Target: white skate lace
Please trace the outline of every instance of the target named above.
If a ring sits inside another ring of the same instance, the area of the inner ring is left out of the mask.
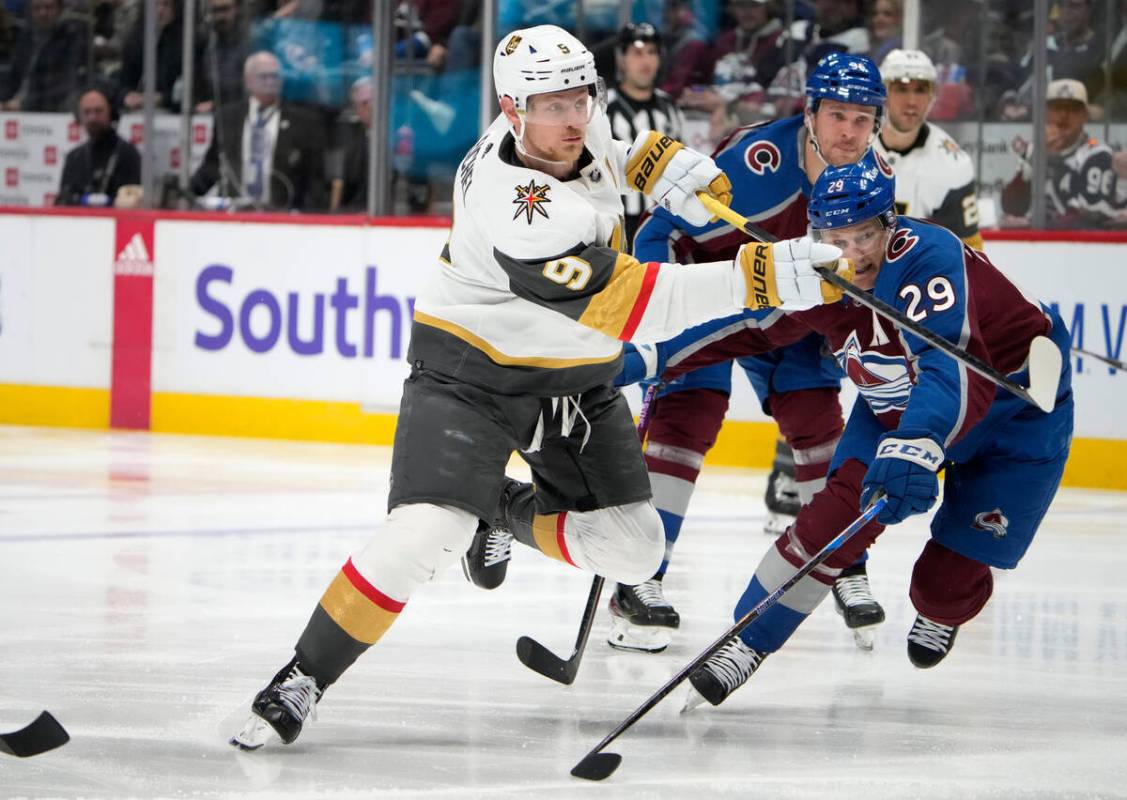
[[[706,662],[706,666],[716,679],[724,685],[726,693],[730,693],[747,681],[758,667],[763,657],[759,652],[749,647],[737,637],[728,642]]]
[[[914,642],[922,646],[941,653],[946,653],[949,647],[951,634],[954,630],[954,626],[949,626],[934,622],[919,614],[907,638],[909,642]]]
[[[508,560],[511,556],[512,534],[504,529],[494,529],[488,533],[484,549],[483,562],[484,567],[490,567]]]
[[[308,715],[316,721],[316,702],[318,693],[316,681],[295,669],[285,681],[277,687],[278,701],[294,718],[304,721]]]
[[[642,583],[632,587],[634,594],[645,606],[650,608],[667,607],[672,607],[670,603],[664,598],[663,591],[662,582],[652,578]]]
[[[835,582],[835,587],[843,605],[850,608],[861,605],[876,603],[874,598],[866,575],[852,575],[838,578]]]

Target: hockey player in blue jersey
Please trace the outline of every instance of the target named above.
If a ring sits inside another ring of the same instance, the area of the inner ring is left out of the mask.
[[[779,649],[829,592],[835,578],[888,526],[930,509],[939,495],[938,472],[945,467],[944,497],[931,523],[931,536],[913,567],[909,597],[918,614],[907,636],[907,656],[916,667],[933,668],[950,653],[960,626],[977,616],[993,592],[991,568],[1013,569],[1023,557],[1060,483],[1071,440],[1073,419],[1068,330],[1055,312],[1023,295],[989,260],[945,229],[917,219],[895,216],[893,172],[874,153],[858,164],[827,169],[816,182],[808,212],[813,238],[840,248],[855,263],[855,284],[1022,384],[1026,383],[1032,341],[1047,336],[1062,355],[1054,411],[1045,413],[848,298],[803,312],[746,315],[701,325],[657,347],[650,369],[665,380],[702,365],[779,346],[815,330],[823,334],[839,364],[860,392],[833,458],[827,484],[799,513],[795,524],[775,542],[760,562],[733,614],[738,620],[848,524],[880,492],[888,496],[885,510],[691,675],[690,707],[706,700],[716,705],[751,677],[766,656]]]
[[[778,238],[801,236],[806,232],[806,206],[813,182],[826,166],[857,162],[876,138],[882,119],[886,90],[875,64],[863,56],[834,52],[821,60],[808,78],[806,113],[774,122],[741,128],[720,145],[713,158],[733,183],[732,208]],[[667,555],[654,578],[634,587],[619,585],[611,600],[612,629],[608,642],[616,648],[650,652],[663,651],[680,619],[664,596],[662,581],[705,455],[714,445],[726,412],[731,388],[731,363],[723,363],[686,375],[660,392],[652,410],[645,454],[656,504],[665,529]],[[793,466],[776,464],[768,481],[768,533],[778,535],[792,521],[798,508],[821,487],[843,425],[839,399],[840,371],[822,352],[823,337],[815,333],[772,354],[740,359],[766,413],[773,416],[793,454]],[[698,228],[658,208],[639,228],[633,252],[641,261],[705,262],[730,256],[749,239],[743,231],[721,220]],[[870,627],[884,620],[884,612],[870,592],[863,559],[844,574],[834,590],[839,609],[862,647],[871,646]]]

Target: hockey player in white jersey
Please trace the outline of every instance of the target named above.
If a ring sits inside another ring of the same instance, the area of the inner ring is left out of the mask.
[[[979,231],[976,186],[973,161],[943,129],[926,120],[936,95],[937,70],[927,55],[919,50],[893,49],[880,66],[880,72],[887,89],[887,120],[874,144],[875,148],[892,168],[896,177],[896,209],[898,214],[927,219],[949,229],[972,247],[982,251],[984,241]]]
[[[691,266],[639,262],[615,249],[621,235],[622,186],[634,187],[679,216],[703,225],[711,217],[695,195],[700,190],[727,202],[730,185],[712,160],[654,132],[640,134],[632,146],[610,138],[593,57],[579,41],[554,25],[515,31],[501,40],[494,57],[494,75],[502,113],[463,159],[454,188],[454,223],[434,281],[418,297],[393,453],[387,519],[365,546],[351,555],[326,590],[295,647],[295,655],[254,699],[248,722],[231,743],[252,750],[275,738],[292,743],[326,688],[390,628],[414,591],[466,553],[467,572],[477,585],[496,586],[504,576],[511,537],[565,562],[616,581],[639,583],[654,572],[663,557],[664,537],[626,400],[612,385],[626,339],[661,339],[696,323],[765,305],[807,309],[837,295],[812,269],[812,262],[834,262],[841,250],[805,239],[743,247],[734,260]],[[504,468],[515,450],[531,465],[533,485],[506,479]]]

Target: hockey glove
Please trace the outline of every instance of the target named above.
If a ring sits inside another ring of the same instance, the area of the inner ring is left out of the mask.
[[[751,243],[741,246],[734,262],[742,271],[746,287],[744,305],[751,310],[774,307],[787,311],[807,310],[823,303],[834,303],[842,298],[841,290],[824,281],[814,269],[815,265],[838,265],[837,272],[848,280],[853,278],[853,266],[851,261],[841,258],[842,250],[832,245],[813,242],[808,236],[774,243]]]
[[[875,457],[863,480],[860,506],[863,510],[878,491],[883,491],[887,496],[887,504],[877,518],[878,523],[889,525],[901,522],[909,516],[928,511],[934,504],[938,495],[937,471],[945,458],[943,447],[924,429],[901,429],[884,434],[878,441]]]
[[[617,387],[654,379],[659,374],[660,358],[658,347],[652,344],[633,344],[628,342],[623,345],[623,367],[615,377],[613,383]]]
[[[707,192],[725,205],[729,205],[732,198],[732,188],[729,180],[711,158],[688,148],[667,136],[654,131],[644,131],[638,135],[627,154],[626,177],[629,185],[649,197],[668,211],[695,227],[702,227],[714,218],[695,195],[699,191]]]

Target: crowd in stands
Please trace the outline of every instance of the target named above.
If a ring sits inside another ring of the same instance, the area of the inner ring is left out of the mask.
[[[278,61],[280,107],[294,109],[328,142],[326,164],[313,178],[326,181],[325,191],[279,193],[310,197],[306,211],[363,209],[366,183],[370,88],[372,3],[365,0],[198,0],[192,81],[183,80],[184,38],[181,0],[157,0],[156,108],[177,113],[186,102],[194,113],[215,114],[217,120],[256,106],[247,85],[250,56],[269,52]],[[737,126],[801,111],[806,71],[834,49],[867,54],[879,64],[890,50],[901,46],[903,0],[647,0],[635,4],[662,35],[660,87],[686,116],[708,119],[709,138],[715,142]],[[449,175],[476,136],[481,40],[481,0],[402,0],[395,9],[392,131],[396,175],[414,213],[434,207],[429,184],[436,174]],[[0,110],[76,112],[79,97],[93,84],[109,99],[116,115],[143,107],[143,0],[4,0],[0,7]],[[931,120],[1031,121],[1033,5],[1025,0],[948,0],[922,4],[921,48],[939,71]],[[1127,121],[1127,0],[1051,0],[1048,43],[1049,80],[1076,79],[1086,88],[1090,121]],[[616,82],[617,3],[584,4],[587,16],[577,21],[573,4],[499,0],[497,33],[523,24],[554,23],[579,32],[594,52],[609,86]],[[252,139],[227,123],[237,141],[225,143],[240,180]]]

